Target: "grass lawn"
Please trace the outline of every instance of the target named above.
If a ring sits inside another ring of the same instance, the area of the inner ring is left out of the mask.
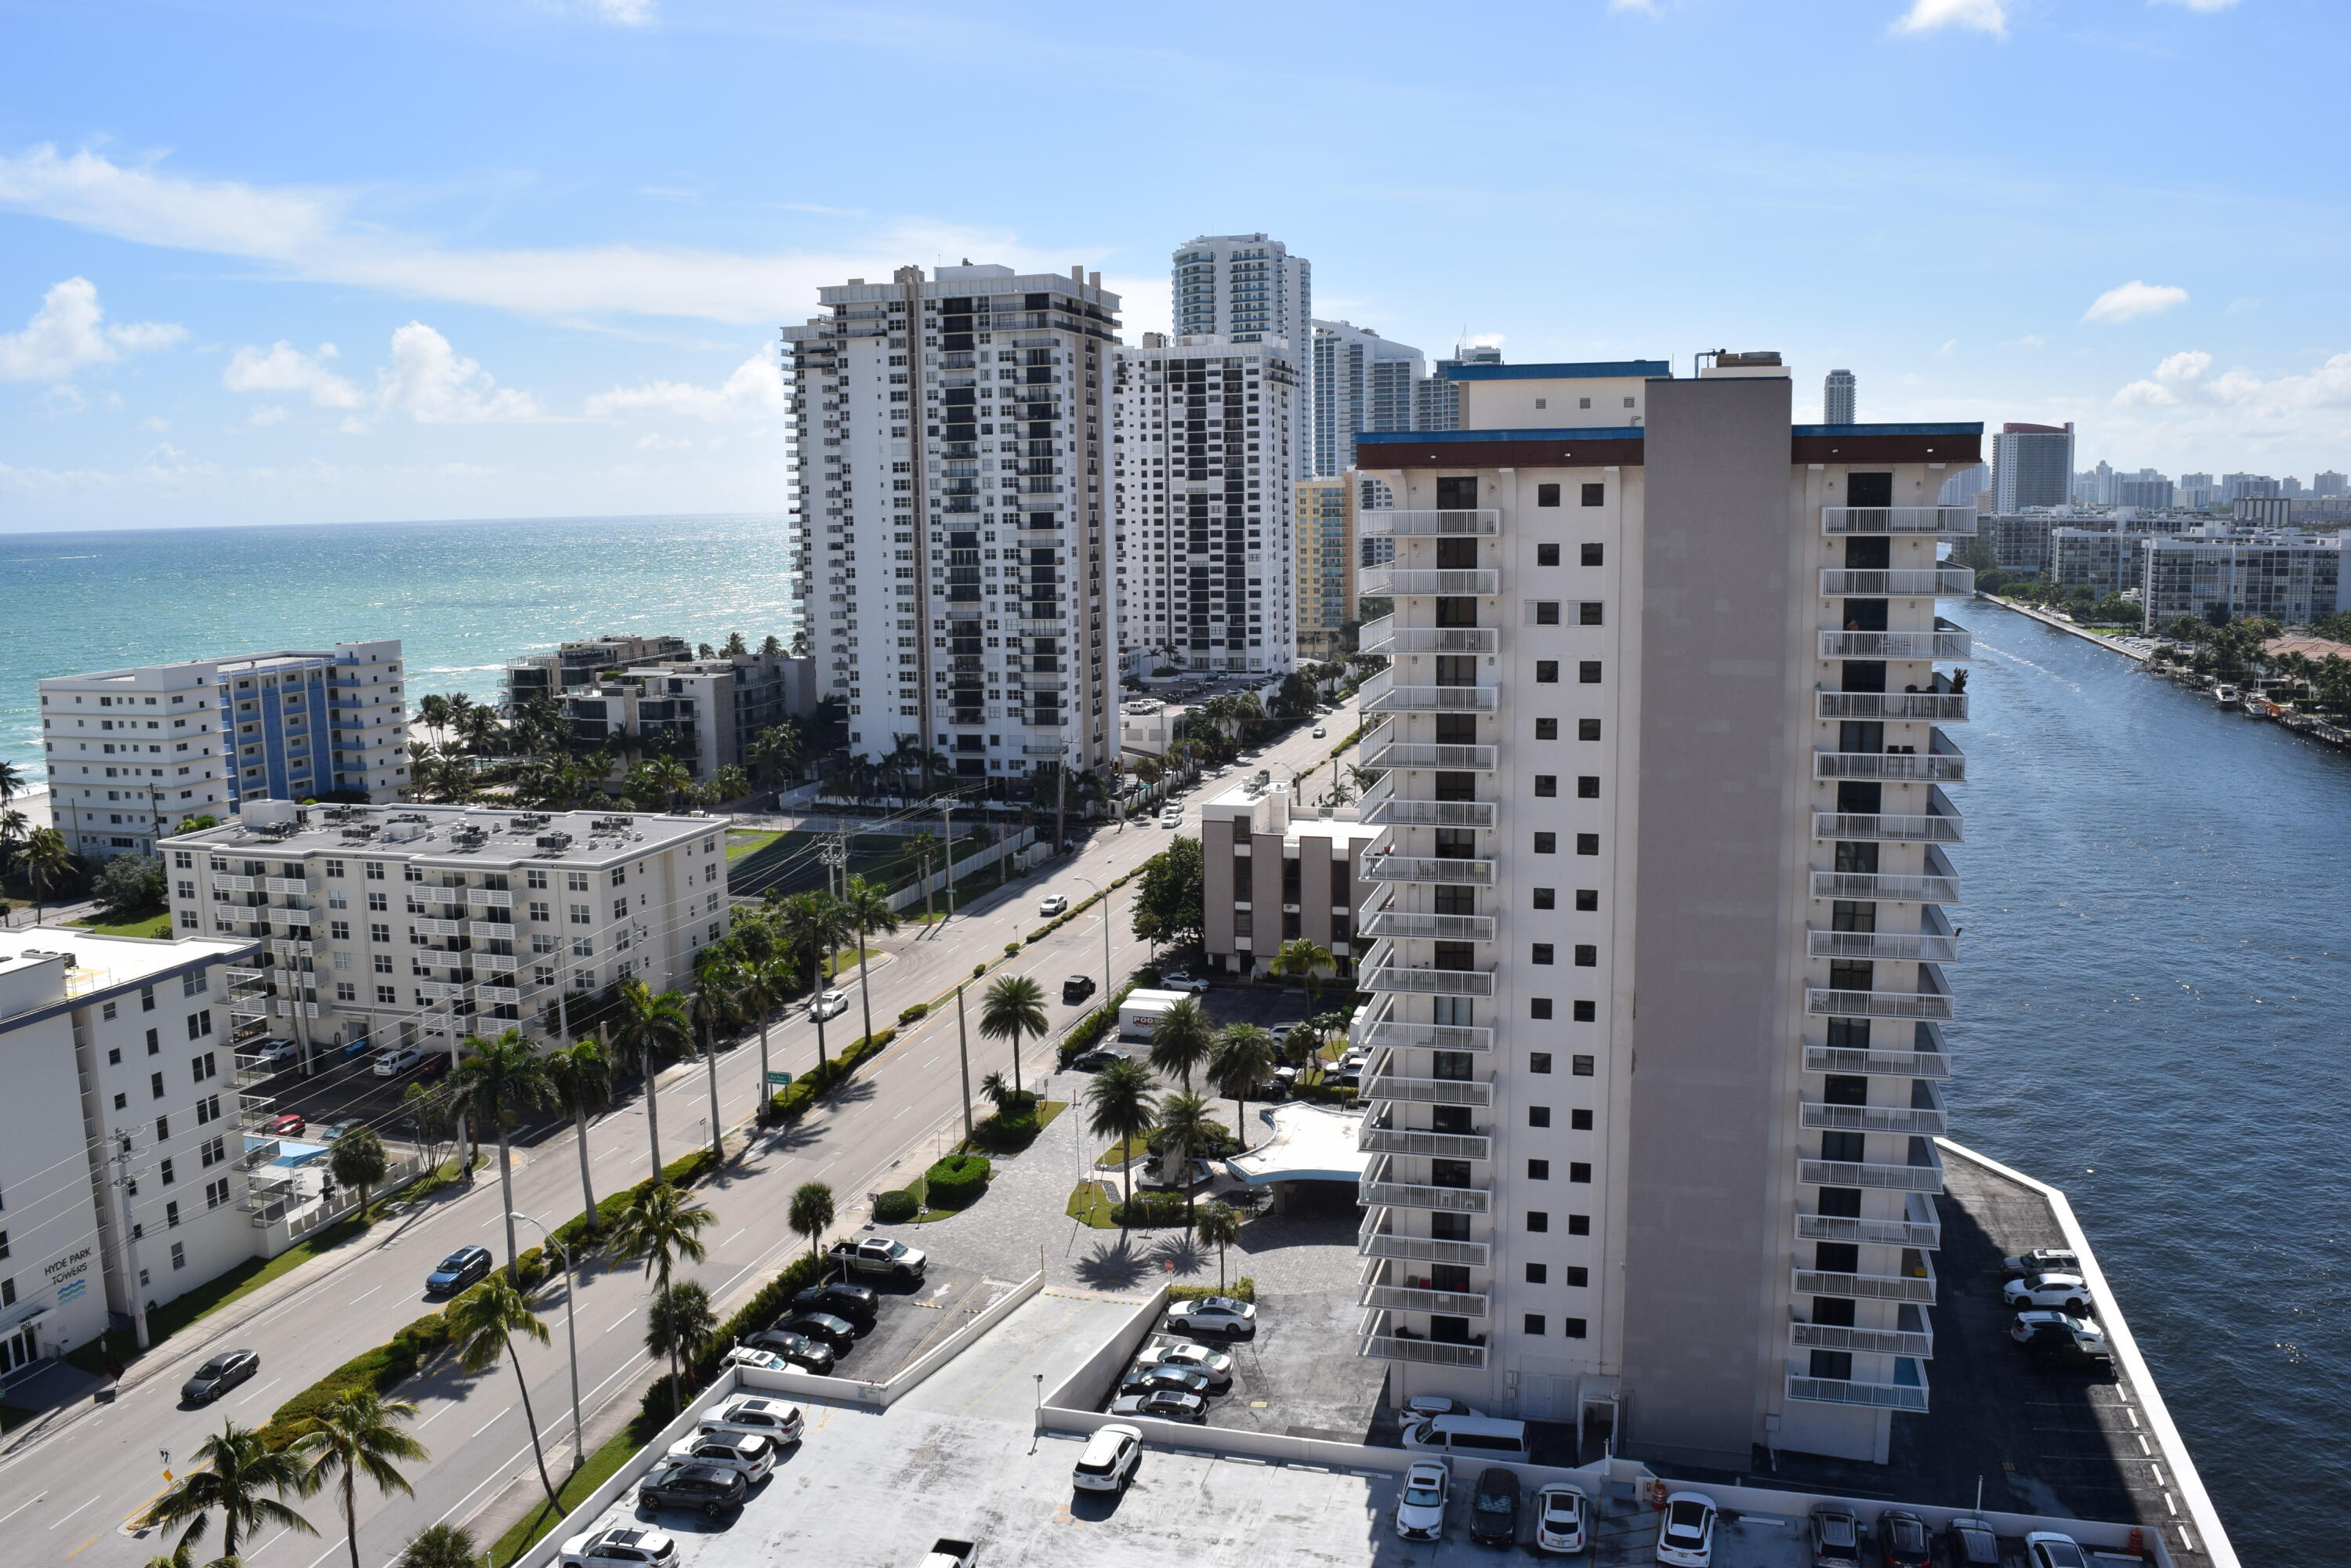
[[[77,920],[67,924],[76,928],[88,929],[96,934],[120,936],[168,939],[172,934],[172,920],[168,910],[159,913],[140,915],[120,922],[112,922],[97,919]]]
[[[1065,1209],[1067,1214],[1092,1228],[1101,1229],[1117,1229],[1112,1215],[1118,1200],[1104,1191],[1102,1184],[1091,1180],[1080,1182],[1073,1189]]]
[[[1097,1168],[1115,1171],[1133,1160],[1144,1157],[1147,1153],[1147,1134],[1124,1140],[1112,1146],[1098,1156],[1094,1164]]]
[[[826,977],[838,978],[845,973],[853,974],[859,961],[861,953],[869,957],[874,956],[876,950],[870,949],[842,950],[835,954],[829,963]]]
[[[557,1512],[542,1498],[535,1511],[505,1532],[489,1549],[485,1559],[491,1568],[501,1568],[517,1561],[536,1542],[562,1521],[574,1508],[618,1471],[639,1447],[625,1429],[589,1454],[580,1469],[557,1489],[564,1511]]]
[[[782,832],[771,831],[734,830],[730,831],[726,857],[730,861],[766,848],[783,836]]]

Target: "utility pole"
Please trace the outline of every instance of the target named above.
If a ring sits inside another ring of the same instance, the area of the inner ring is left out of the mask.
[[[952,827],[953,796],[947,795],[941,798],[942,828],[945,873],[945,888],[948,894],[949,908],[948,920],[952,920],[954,911],[953,886],[955,880],[954,836]]]
[[[958,1030],[958,1049],[963,1092],[963,1114],[966,1129],[967,1146],[973,1141],[974,1134],[971,1109],[972,1098],[964,1006],[964,983],[958,983],[956,992]]]
[[[1056,783],[1055,831],[1052,852],[1057,855],[1061,852],[1065,835],[1065,798],[1068,769],[1067,758],[1065,755],[1056,765]]]
[[[132,1155],[131,1136],[122,1134],[119,1138],[117,1150],[110,1161],[117,1169],[110,1183],[116,1190],[125,1260],[124,1281],[131,1299],[138,1350],[144,1352],[150,1348],[150,1332],[137,1258],[136,1243],[130,1197],[132,1182],[129,1168]]]

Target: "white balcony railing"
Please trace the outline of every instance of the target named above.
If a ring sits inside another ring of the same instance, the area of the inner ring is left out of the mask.
[[[1416,742],[1397,739],[1392,724],[1361,742],[1364,768],[1376,769],[1399,768],[1493,772],[1497,768],[1498,747],[1487,745]]]
[[[212,887],[216,890],[223,890],[234,893],[250,893],[260,890],[260,883],[263,879],[248,876],[219,873],[214,873],[210,879]]]
[[[1493,885],[1495,862],[1488,860],[1385,853],[1366,853],[1360,858],[1359,873],[1364,881],[1374,883],[1396,883],[1485,887]]]
[[[1381,1128],[1365,1124],[1359,1129],[1358,1150],[1363,1153],[1397,1155],[1426,1158],[1452,1158],[1485,1161],[1491,1159],[1491,1140],[1488,1136],[1406,1129]]]
[[[1499,571],[1495,569],[1424,569],[1388,566],[1364,570],[1360,574],[1358,593],[1361,597],[1451,596],[1489,596],[1499,592]]]
[[[1362,988],[1374,993],[1490,998],[1496,994],[1496,977],[1490,971],[1460,970],[1385,964],[1375,967],[1366,966],[1359,971],[1358,983]]]
[[[1418,1078],[1382,1073],[1364,1080],[1360,1093],[1364,1101],[1488,1107],[1492,1102],[1491,1083],[1471,1080]]]
[[[1795,1235],[1801,1240],[1901,1246],[1921,1250],[1933,1250],[1940,1248],[1940,1225],[1931,1218],[1873,1218],[1800,1213],[1796,1216]]]
[[[1870,631],[1819,630],[1819,657],[1825,659],[1970,661],[1972,657],[1971,632],[1957,624],[1938,618],[1933,631]]]
[[[1813,819],[1815,838],[1823,841],[1964,843],[1963,821],[1960,818],[1938,814],[1845,813],[1815,811]]]
[[[1498,631],[1489,628],[1398,627],[1393,615],[1364,624],[1358,638],[1362,652],[1393,656],[1400,654],[1489,654],[1498,652]]]
[[[1480,1319],[1488,1316],[1489,1298],[1483,1293],[1449,1291],[1368,1282],[1359,1288],[1358,1306]]]
[[[266,892],[270,894],[300,896],[308,893],[307,879],[297,877],[268,876],[261,879]]]
[[[1490,1194],[1480,1188],[1374,1180],[1366,1176],[1360,1186],[1360,1200],[1368,1207],[1401,1207],[1426,1211],[1484,1215],[1490,1211]]]
[[[1943,1191],[1943,1175],[1938,1166],[1899,1165],[1799,1158],[1799,1182],[1805,1185],[1936,1193]]]
[[[1813,929],[1807,932],[1807,955],[1814,957],[1878,961],[1949,963],[1958,961],[1956,936],[1925,932],[1913,934],[1843,932]]]
[[[1489,685],[1384,685],[1378,684],[1388,679],[1387,672],[1366,685],[1361,711],[1367,716],[1399,713],[1491,713],[1499,711],[1499,687]]]
[[[1814,751],[1813,777],[1820,780],[1871,780],[1906,782],[1962,783],[1966,776],[1964,755],[1955,750],[1915,753]]]
[[[1932,1357],[1933,1336],[1930,1332],[1858,1327],[1796,1322],[1791,1324],[1790,1344],[1794,1348],[1831,1350],[1862,1354],[1895,1354],[1924,1358]]]
[[[1485,915],[1442,915],[1381,909],[1367,915],[1358,930],[1365,938],[1489,942],[1495,940],[1496,917]]]
[[[1935,1300],[1936,1282],[1931,1276],[1874,1275],[1797,1269],[1792,1270],[1794,1293],[1801,1295],[1820,1295],[1865,1300],[1886,1300],[1931,1305]]]
[[[1359,1022],[1350,1028],[1350,1043],[1369,1050],[1408,1049],[1483,1053],[1492,1051],[1492,1029],[1480,1026],[1453,1026],[1384,1019],[1368,1023]]]
[[[1940,1135],[1947,1131],[1947,1117],[1941,1109],[1865,1105],[1841,1105],[1805,1101],[1800,1110],[1800,1125],[1806,1130],[1838,1131],[1914,1135]]]
[[[1806,996],[1807,1013],[1814,1016],[1949,1021],[1952,1016],[1950,997],[1941,993],[1837,989],[1807,988]]]
[[[1368,509],[1358,513],[1358,531],[1366,537],[1418,538],[1496,537],[1499,532],[1498,509]]]
[[[1952,538],[1972,537],[1977,531],[1977,515],[1973,506],[1939,507],[1823,507],[1822,532],[1829,536],[1872,535],[1927,536]]]
[[[1975,572],[1964,568],[1940,567],[1915,569],[1823,569],[1821,573],[1821,591],[1823,596],[1916,597],[1969,597],[1974,591]]]
[[[1413,1364],[1482,1369],[1486,1364],[1487,1351],[1485,1346],[1401,1337],[1380,1333],[1365,1333],[1358,1340],[1360,1357]]]
[[[1949,876],[1907,874],[1816,872],[1812,873],[1811,896],[1818,899],[1908,902],[1938,904],[1955,904],[1960,902],[1957,878]]]
[[[465,921],[418,916],[408,921],[411,928],[420,936],[450,938],[465,935]]]
[[[1834,1074],[1947,1079],[1951,1075],[1948,1052],[1832,1047],[1808,1044],[1804,1047],[1803,1064],[1805,1071]]]
[[[1928,1390],[1923,1385],[1890,1385],[1810,1377],[1791,1372],[1786,1378],[1787,1396],[1791,1400],[1855,1406],[1924,1414],[1929,1408]]]
[[[1966,693],[1948,692],[1864,693],[1818,690],[1815,694],[1816,717],[1824,720],[1873,720],[1900,722],[1965,722],[1969,716],[1969,698]]]
[[[1483,1268],[1489,1265],[1489,1249],[1486,1243],[1406,1236],[1366,1228],[1358,1231],[1357,1253],[1360,1257],[1425,1262],[1447,1263]]]
[[[1498,804],[1489,801],[1401,800],[1385,794],[1364,804],[1360,819],[1365,825],[1446,827],[1493,830],[1498,824]]]

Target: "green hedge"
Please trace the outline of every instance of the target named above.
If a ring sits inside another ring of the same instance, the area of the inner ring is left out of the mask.
[[[684,1366],[684,1387],[688,1400],[717,1377],[727,1352],[740,1340],[773,1326],[786,1312],[797,1291],[823,1282],[831,1270],[824,1262],[801,1253],[720,1324],[707,1346]],[[666,1368],[644,1396],[631,1432],[639,1444],[649,1441],[674,1418],[678,1409],[672,1402]]]
[[[1186,1223],[1186,1214],[1185,1200],[1181,1195],[1139,1194],[1130,1202],[1113,1205],[1111,1217],[1114,1224],[1123,1227],[1155,1227],[1181,1226]]]
[[[1106,1033],[1115,1033],[1120,1006],[1141,982],[1130,980],[1107,998],[1102,1005],[1085,1016],[1064,1035],[1059,1044],[1059,1066],[1065,1071],[1077,1055],[1093,1046]]]
[[[861,1065],[887,1047],[894,1038],[895,1029],[883,1029],[869,1038],[862,1038],[844,1048],[820,1067],[802,1076],[770,1098],[768,1113],[771,1121],[789,1122],[807,1113],[819,1096],[850,1075]]]
[[[874,1200],[873,1216],[875,1223],[883,1225],[901,1224],[913,1220],[920,1210],[921,1204],[912,1190],[893,1190],[880,1193]]]
[[[914,1023],[927,1016],[930,1009],[930,1004],[926,1002],[914,1004],[905,1009],[898,1015],[897,1023],[902,1027]]]
[[[1168,1294],[1171,1301],[1196,1300],[1217,1296],[1255,1303],[1257,1299],[1253,1277],[1242,1276],[1228,1288],[1221,1290],[1214,1286],[1171,1286]]]
[[[992,1154],[1013,1154],[1027,1148],[1041,1132],[1041,1126],[1034,1108],[1017,1112],[998,1112],[978,1122],[973,1130],[972,1143],[981,1149]]]
[[[982,1196],[993,1172],[987,1157],[977,1155],[950,1155],[935,1163],[925,1174],[925,1193],[930,1207],[946,1210],[965,1208]]]

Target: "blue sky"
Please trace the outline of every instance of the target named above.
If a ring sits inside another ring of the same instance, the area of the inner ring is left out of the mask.
[[[773,329],[808,315],[819,283],[966,257],[1060,270],[1083,263],[1124,292],[1127,336],[1165,324],[1167,254],[1194,233],[1270,230],[1315,263],[1318,308],[1438,353],[1466,333],[1521,360],[1688,356],[1705,348],[1779,348],[1796,368],[1802,407],[1832,365],[1858,374],[1864,419],[2077,420],[2084,462],[2285,474],[2351,466],[2351,307],[2337,71],[2351,20],[2329,0],[1575,0],[1488,5],[739,5],[691,0],[469,0],[0,5],[0,529],[781,508],[786,465]]]

